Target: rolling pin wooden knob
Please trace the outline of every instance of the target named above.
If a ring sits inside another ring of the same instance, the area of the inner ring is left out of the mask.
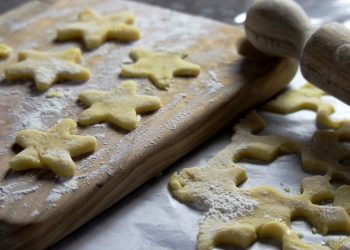
[[[331,23],[319,28],[313,27],[308,17],[301,7],[295,2],[291,0],[259,0],[248,10],[245,25],[246,35],[250,43],[257,49],[271,56],[290,57],[299,60],[302,73],[305,78],[312,83],[350,105],[350,30],[338,23]]]

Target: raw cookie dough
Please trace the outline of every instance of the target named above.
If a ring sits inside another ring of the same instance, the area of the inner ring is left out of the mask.
[[[146,77],[150,79],[158,88],[163,89],[167,88],[172,81],[174,76],[195,77],[200,73],[200,66],[183,60],[187,56],[183,54],[172,53],[166,52],[153,52],[142,48],[138,48],[133,50],[130,54],[130,56],[136,63],[128,65],[124,64],[122,67],[120,75],[126,77]]]
[[[64,119],[51,128],[46,132],[34,130],[23,130],[18,133],[16,137],[16,143],[23,147],[25,149],[14,156],[10,163],[10,167],[15,170],[18,171],[33,169],[49,168],[58,175],[67,176],[73,176],[75,171],[75,164],[72,159],[72,157],[95,151],[96,147],[96,139],[92,136],[86,136],[72,135],[76,130],[77,125],[73,119]]]
[[[310,141],[303,143],[299,145],[299,151],[301,155],[302,167],[305,172],[323,174],[324,185],[330,185],[329,183],[335,180],[340,181],[346,184],[341,186],[329,196],[330,200],[334,199],[333,205],[342,206],[350,215],[350,175],[349,166],[346,160],[350,159],[350,148],[341,142],[350,142],[350,120],[344,120],[334,121],[329,117],[335,110],[332,105],[319,98],[326,93],[309,84],[300,88],[289,91],[267,104],[264,108],[270,112],[285,113],[290,113],[305,109],[309,109],[317,112],[317,120],[319,124],[328,129],[323,131],[316,131]],[[314,190],[318,189],[315,184]]]
[[[81,113],[79,117],[79,124],[86,125],[98,123],[106,121],[113,123],[115,125],[127,130],[132,130],[138,125],[139,121],[137,114],[156,110],[160,108],[161,102],[158,97],[145,95],[139,95],[136,93],[137,87],[135,82],[131,81],[126,81],[121,84],[121,86],[108,92],[104,91],[88,90],[81,92],[79,96],[79,100],[91,107]]]
[[[60,52],[43,52],[31,50],[18,53],[18,62],[5,68],[5,76],[7,80],[30,79],[34,79],[37,88],[42,91],[48,89],[53,84],[62,80],[85,81],[90,77],[90,70],[77,64],[82,60],[81,51],[75,48],[74,49],[70,49]]]
[[[321,205],[313,204],[323,202],[333,197],[333,188],[324,176],[314,176],[304,179],[301,189],[302,193],[298,195],[286,195],[269,186],[263,186],[250,189],[241,189],[237,187],[247,179],[247,172],[235,163],[238,159],[247,158],[262,160],[272,160],[279,155],[298,151],[299,146],[287,138],[272,136],[257,136],[253,134],[258,132],[265,126],[260,118],[254,111],[238,124],[235,128],[235,133],[232,139],[232,143],[211,159],[205,167],[185,169],[172,175],[169,184],[170,190],[177,199],[190,203],[206,212],[205,217],[201,224],[198,239],[198,250],[208,250],[225,243],[246,248],[259,238],[271,237],[282,242],[283,249],[330,249],[329,247],[318,244],[303,243],[296,232],[292,231],[290,227],[292,219],[301,218],[306,220],[315,227],[318,232],[325,234],[329,232],[344,232],[350,235],[350,219],[345,209],[341,206]]]
[[[132,25],[135,19],[134,15],[125,13],[113,16],[102,16],[90,9],[82,10],[79,16],[79,21],[64,25],[58,28],[57,33],[57,40],[63,41],[81,38],[88,49],[94,49],[99,47],[107,40],[113,40],[127,42],[138,40],[140,37],[140,30],[136,27]]]
[[[328,130],[317,130],[309,140],[297,142],[286,137],[266,135],[254,135],[265,127],[264,122],[254,111],[235,126],[235,131],[231,144],[221,151],[209,161],[206,167],[185,169],[171,177],[169,187],[174,196],[182,201],[190,203],[206,212],[205,217],[201,224],[198,240],[198,249],[211,249],[221,244],[231,244],[245,248],[251,245],[257,238],[272,237],[281,241],[284,249],[333,249],[342,250],[349,246],[350,237],[336,243],[328,242],[328,246],[316,244],[304,243],[290,227],[291,219],[300,218],[307,220],[319,233],[340,232],[350,235],[350,170],[347,162],[350,158],[350,148],[341,142],[350,142],[350,122],[346,120],[333,121],[330,116],[335,110],[333,106],[320,98],[325,93],[309,84],[297,89],[288,91],[266,105],[265,110],[280,113],[290,113],[305,109],[314,110],[317,114],[317,123]],[[283,194],[271,187],[264,186],[246,190],[237,187],[247,179],[247,172],[235,163],[241,160],[249,158],[270,162],[282,154],[298,153],[301,158],[303,171],[313,174],[323,174],[306,177],[301,184],[301,195],[289,195]],[[336,188],[330,183],[334,180],[340,181],[345,184]],[[323,205],[324,202],[333,202],[329,205]]]
[[[0,44],[0,59],[7,58],[10,54],[12,50],[11,47],[8,46],[4,44]]]
[[[333,105],[321,99],[321,97],[326,95],[326,93],[314,86],[310,84],[306,84],[300,88],[292,90],[287,91],[265,105],[264,109],[271,112],[279,113],[283,114],[287,114],[295,112],[306,109],[314,111],[317,113],[316,120],[318,125],[328,128],[333,128],[335,129],[341,127],[345,123],[350,122],[350,121],[336,121],[331,119],[330,115],[335,112]]]

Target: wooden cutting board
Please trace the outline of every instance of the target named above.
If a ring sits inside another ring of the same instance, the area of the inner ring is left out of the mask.
[[[70,233],[113,204],[213,135],[240,114],[267,99],[283,88],[295,74],[296,64],[290,60],[272,59],[253,61],[242,58],[237,51],[237,42],[244,37],[239,28],[202,18],[196,17],[138,3],[107,0],[90,0],[84,1],[60,0],[56,1],[33,1],[0,17],[0,38],[15,49],[10,59],[0,61],[0,73],[9,64],[15,62],[17,52],[25,49],[58,50],[79,46],[79,43],[54,43],[56,25],[75,20],[80,10],[88,6],[102,13],[111,14],[127,11],[135,13],[137,17],[137,24],[142,31],[142,40],[129,44],[110,42],[93,51],[84,51],[84,65],[91,69],[93,77],[87,83],[58,83],[46,92],[37,92],[30,82],[11,82],[0,80],[0,139],[0,249],[35,249],[47,247]],[[69,117],[75,119],[84,108],[76,99],[82,89],[109,89],[120,84],[121,80],[118,76],[121,64],[130,60],[127,54],[136,47],[167,51],[183,51],[189,53],[188,60],[202,66],[201,74],[196,78],[177,78],[167,91],[158,90],[146,79],[137,79],[139,93],[160,96],[163,105],[159,111],[142,116],[141,124],[132,132],[125,132],[107,124],[96,125],[79,129],[78,133],[94,135],[99,140],[96,153],[75,159],[77,164],[76,176],[70,179],[56,178],[50,171],[40,170],[15,173],[8,168],[8,161],[20,150],[13,144],[16,133],[25,128],[45,130],[56,123],[58,119]],[[62,93],[62,98],[49,96],[53,94]]]

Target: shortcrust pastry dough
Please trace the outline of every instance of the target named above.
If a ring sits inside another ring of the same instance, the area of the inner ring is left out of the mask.
[[[57,40],[63,41],[81,38],[88,49],[94,49],[99,47],[107,40],[113,40],[127,42],[138,40],[140,37],[140,30],[133,25],[135,19],[134,15],[126,13],[112,16],[102,16],[91,9],[82,10],[79,16],[79,21],[63,25],[57,29]]]
[[[31,50],[18,53],[18,63],[13,64],[5,68],[5,76],[7,80],[29,79],[33,79],[38,89],[42,91],[47,89],[55,83],[63,80],[82,81],[86,81],[90,76],[90,70],[77,64],[82,60],[81,51],[75,48],[74,49],[70,49],[60,52],[43,52]]]
[[[5,44],[0,44],[0,59],[7,58],[10,54],[12,50],[13,49]]]
[[[16,137],[16,143],[25,149],[14,156],[10,163],[11,168],[17,171],[32,169],[36,169],[49,168],[58,175],[67,176],[73,176],[75,171],[75,164],[72,158],[86,153],[93,152],[96,148],[96,139],[92,136],[82,136],[73,134],[76,130],[77,125],[73,119],[64,119],[51,128],[46,132],[27,129],[19,132]]]
[[[265,105],[264,109],[276,113],[287,114],[299,111],[304,109],[315,111],[317,114],[316,119],[317,125],[321,126],[328,128],[332,128],[336,129],[341,127],[345,123],[349,123],[350,121],[337,121],[330,118],[330,115],[335,112],[333,105],[320,98],[327,94],[323,91],[310,84],[305,84],[305,85],[297,89],[287,91],[279,96],[274,100]]]
[[[91,107],[81,113],[79,120],[79,124],[86,125],[98,123],[106,121],[113,123],[115,125],[127,130],[132,130],[137,126],[139,121],[137,117],[137,114],[153,111],[159,109],[161,105],[160,99],[156,96],[140,95],[136,94],[137,87],[135,82],[131,81],[126,81],[121,84],[121,86],[110,91],[87,90],[80,93],[79,100]]]
[[[200,66],[189,62],[184,60],[186,55],[177,53],[161,52],[155,52],[147,50],[148,49],[139,48],[134,50],[130,53],[130,57],[136,62],[133,64],[123,64],[120,75],[126,77],[146,77],[150,79],[158,88],[162,89],[166,89],[170,84],[175,76],[194,77],[198,76],[200,72]]]
[[[340,142],[350,142],[350,126],[347,121],[332,121],[329,116],[334,112],[333,106],[320,99],[324,93],[309,84],[299,89],[289,91],[266,105],[266,109],[276,111],[280,113],[288,113],[306,109],[312,110],[324,117],[317,120],[321,125],[332,128],[337,130],[318,130],[308,142],[296,142],[286,137],[267,135],[263,136],[254,135],[264,129],[265,124],[261,117],[255,112],[251,113],[236,125],[231,144],[212,158],[205,167],[188,168],[172,175],[169,182],[169,189],[177,199],[195,205],[198,200],[206,199],[208,194],[207,189],[218,186],[223,190],[232,194],[238,194],[252,200],[257,204],[250,214],[227,220],[212,219],[209,215],[202,221],[198,238],[198,249],[203,250],[210,249],[223,244],[230,244],[244,248],[248,247],[259,238],[271,237],[281,241],[284,249],[335,249],[339,250],[350,244],[350,238],[346,238],[339,243],[326,245],[306,243],[290,227],[292,219],[301,218],[309,222],[319,233],[340,232],[350,235],[350,195],[350,169],[343,161],[350,158],[350,149]],[[300,154],[302,159],[302,166],[305,171],[316,175],[305,178],[301,185],[301,193],[297,195],[289,195],[282,193],[270,186],[263,186],[250,189],[242,189],[237,187],[248,179],[246,170],[237,164],[239,160],[250,158],[270,162],[283,154]],[[341,180],[346,184],[336,188],[330,183],[334,179]],[[329,205],[320,205],[327,201],[334,201]]]

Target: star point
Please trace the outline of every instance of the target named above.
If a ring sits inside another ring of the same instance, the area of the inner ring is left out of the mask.
[[[9,66],[5,70],[5,76],[7,80],[33,79],[37,87],[41,92],[51,87],[55,83],[63,80],[82,81],[86,81],[90,76],[90,70],[77,64],[82,60],[81,51],[75,48],[74,49],[70,49],[60,52],[44,52],[32,50],[25,51],[18,54],[18,62]]]
[[[159,109],[161,105],[160,99],[158,97],[145,95],[138,95],[136,92],[137,88],[135,83],[132,81],[126,81],[121,84],[121,86],[110,91],[105,91],[89,90],[81,92],[78,99],[86,105],[91,107],[82,112],[79,118],[79,123],[83,125],[88,125],[106,121],[127,130],[133,130],[138,124],[139,120],[137,114],[153,111]]]
[[[166,89],[170,84],[175,76],[192,77],[196,77],[200,72],[200,66],[189,62],[183,59],[187,56],[184,54],[164,52],[155,52],[141,48],[133,50],[130,54],[130,56],[136,63],[128,65],[126,64],[122,65],[122,69],[120,75],[126,77],[146,77],[150,79],[158,88],[162,89]]]
[[[12,48],[10,47],[5,44],[0,44],[0,59],[3,59],[8,57],[12,51]]]
[[[16,171],[35,169],[49,168],[58,175],[69,176],[73,176],[75,171],[75,164],[72,157],[95,151],[96,147],[96,138],[92,136],[82,136],[72,134],[75,132],[77,124],[71,119],[64,119],[46,132],[28,129],[20,131],[16,137],[16,143],[25,149],[14,156],[10,163],[10,167]]]
[[[100,47],[106,40],[114,40],[124,42],[129,42],[137,40],[140,38],[140,31],[137,27],[133,25],[135,20],[135,16],[129,13],[124,13],[112,16],[103,16],[90,9],[84,9],[79,15],[78,21],[64,25],[58,28],[57,33],[57,40],[62,41],[81,39],[84,41],[85,46],[89,49],[94,49]]]

